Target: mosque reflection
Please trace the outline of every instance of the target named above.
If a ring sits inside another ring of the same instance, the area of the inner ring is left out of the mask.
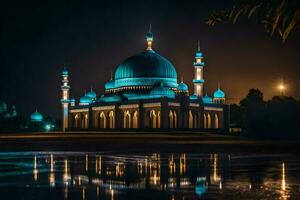
[[[258,190],[266,191],[270,190],[281,199],[290,199],[291,195],[291,188],[288,182],[287,175],[287,170],[285,162],[281,162],[275,166],[266,166],[259,169],[255,168],[255,175],[251,171],[254,169],[249,168],[249,159],[240,163],[232,160],[231,155],[219,154],[200,155],[198,154],[162,154],[156,153],[144,155],[119,155],[97,154],[92,153],[88,154],[73,155],[53,154],[33,155],[32,173],[32,184],[40,185],[45,184],[45,177],[50,188],[57,188],[61,189],[64,199],[71,199],[75,195],[81,199],[99,199],[104,197],[106,199],[120,199],[119,197],[134,191],[151,191],[151,193],[164,193],[163,199],[196,199],[206,197],[215,197],[217,195],[236,190],[243,193],[252,192],[257,193]],[[278,169],[279,174],[264,175],[272,168]],[[240,167],[241,163],[245,163],[248,167]],[[30,185],[31,183],[27,181],[26,184]]]

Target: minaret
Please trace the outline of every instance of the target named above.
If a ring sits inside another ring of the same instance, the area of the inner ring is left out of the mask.
[[[62,107],[62,131],[66,131],[64,130],[68,128],[68,120],[69,102],[70,102],[69,97],[69,91],[70,89],[68,77],[68,71],[65,66],[62,73],[62,84],[61,88],[62,92],[62,97],[61,101]]]
[[[195,73],[193,81],[194,87],[194,95],[199,96],[197,97],[202,97],[203,95],[203,85],[205,81],[204,82],[203,76],[204,64],[203,60],[203,56],[200,50],[200,44],[198,40],[198,48],[195,55],[195,62],[193,63],[194,69],[194,73]]]

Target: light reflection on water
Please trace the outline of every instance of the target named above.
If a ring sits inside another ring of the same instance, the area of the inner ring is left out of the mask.
[[[300,199],[300,158],[296,155],[237,155],[215,154],[190,154],[156,153],[129,155],[117,155],[104,153],[52,152],[32,152],[16,153],[0,153],[0,193],[1,199],[116,199]]]

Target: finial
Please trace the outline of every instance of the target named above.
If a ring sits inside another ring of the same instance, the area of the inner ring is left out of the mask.
[[[200,51],[200,40],[198,40],[198,51]]]
[[[92,85],[90,90],[92,93],[92,90],[93,92]]]
[[[183,76],[181,76],[181,83],[183,83]]]
[[[152,47],[153,35],[151,31],[152,27],[150,23],[148,34],[147,32],[146,36],[147,46],[147,50],[152,50]]]
[[[110,80],[113,80],[113,72],[111,70],[110,76],[111,74]]]
[[[220,89],[220,82],[218,82],[218,89]]]

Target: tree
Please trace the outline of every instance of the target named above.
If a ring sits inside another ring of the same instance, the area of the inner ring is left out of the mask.
[[[266,104],[264,100],[263,99],[263,94],[260,90],[256,89],[250,89],[248,95],[243,99],[240,102],[241,109],[243,113],[242,118],[243,129],[248,132],[250,132],[258,134],[265,130],[267,120],[266,117]]]
[[[232,1],[232,5],[231,8],[227,9],[216,10],[212,12],[208,19],[206,23],[211,26],[215,26],[217,24],[221,22],[229,22],[235,24],[241,16],[245,16],[249,19],[255,17],[259,23],[261,23],[267,32],[272,36],[275,32],[280,36],[282,41],[285,42],[290,34],[292,32],[300,29],[300,0],[240,0],[238,1]]]
[[[277,137],[296,137],[298,136],[298,132],[297,130],[300,122],[299,117],[298,117],[300,113],[299,104],[293,97],[281,96],[276,96],[271,99],[271,100],[267,102],[268,122],[268,126],[269,130],[271,130],[272,134]]]

